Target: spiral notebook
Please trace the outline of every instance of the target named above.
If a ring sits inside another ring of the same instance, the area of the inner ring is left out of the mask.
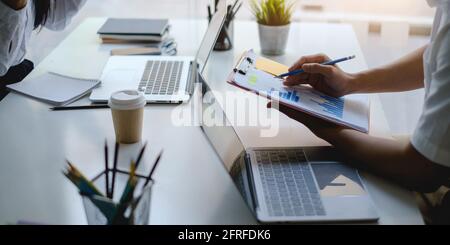
[[[369,122],[370,102],[367,95],[359,94],[353,94],[338,98],[324,94],[308,86],[284,87],[282,79],[273,77],[286,71],[287,67],[277,63],[258,56],[251,50],[243,55],[234,69],[230,74],[228,78],[228,83],[235,86],[279,102],[279,103],[305,113],[334,123],[352,128],[365,133],[369,132]]]
[[[100,80],[90,79],[83,79],[66,76],[54,73],[47,73],[34,78],[26,79],[19,83],[9,85],[6,87],[15,92],[38,100],[56,106],[61,106],[69,104],[77,100],[90,92],[94,88],[100,84]]]

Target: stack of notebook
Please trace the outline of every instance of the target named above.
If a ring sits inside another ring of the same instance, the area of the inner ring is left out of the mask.
[[[165,39],[168,34],[169,28],[168,19],[121,19],[109,18],[106,22],[100,29],[98,33],[100,37],[104,43],[138,42],[160,42]]]

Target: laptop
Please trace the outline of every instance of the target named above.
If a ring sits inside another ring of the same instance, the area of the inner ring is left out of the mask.
[[[230,175],[237,188],[257,219],[261,223],[344,222],[359,221],[376,221],[378,217],[377,212],[362,178],[357,170],[344,164],[345,162],[332,147],[250,148],[245,148],[234,129],[229,122],[225,114],[202,76],[199,77],[202,83],[203,104],[202,130],[217,154],[226,170]],[[211,114],[223,121],[220,125],[209,121]]]
[[[93,90],[90,96],[91,101],[97,103],[103,103],[108,101],[111,94],[119,90],[124,90],[128,89],[137,90],[143,93],[148,103],[179,103],[188,101],[193,92],[198,72],[202,72],[204,67],[213,48],[224,22],[227,13],[226,0],[221,0],[217,11],[212,18],[195,57],[169,56],[114,56],[110,57],[105,67],[101,77],[101,85]]]

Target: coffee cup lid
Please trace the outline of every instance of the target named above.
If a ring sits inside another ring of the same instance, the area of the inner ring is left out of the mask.
[[[108,105],[109,105],[111,109],[124,110],[130,110],[137,109],[141,107],[145,106],[146,102],[144,95],[140,92],[135,90],[124,90],[122,91],[118,91],[113,93],[110,98]]]

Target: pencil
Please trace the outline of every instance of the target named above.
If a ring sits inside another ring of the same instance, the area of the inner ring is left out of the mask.
[[[105,145],[104,149],[105,159],[105,188],[106,196],[109,198],[111,198],[109,188],[109,175],[108,158],[108,146],[106,138],[105,141]]]
[[[117,162],[118,154],[120,145],[117,141],[115,145],[113,168],[112,184],[111,189],[111,199],[115,198],[114,197],[114,191],[115,183],[117,168]]]
[[[58,106],[50,108],[50,110],[55,111],[73,110],[78,110],[91,109],[95,109],[108,108],[110,107],[106,104],[93,104],[93,105],[75,106]]]
[[[227,8],[227,12],[225,20],[225,23],[228,23],[230,21],[229,17],[230,19],[231,5],[228,5]]]
[[[139,165],[142,158],[144,152],[147,145],[147,141],[142,148],[139,154],[137,159],[136,160],[136,169],[137,169]]]
[[[66,172],[63,172],[65,176],[75,184],[83,194],[92,195],[96,195],[103,196],[103,194],[96,188],[94,184],[90,181],[74,166],[67,160],[66,161],[69,167],[68,168]]]
[[[234,0],[236,1],[232,4],[234,5],[231,5],[231,13],[232,13],[236,12],[234,11],[237,4],[238,2],[239,4],[239,0]]]
[[[154,172],[160,160],[163,153],[162,149],[161,151],[156,159],[150,172],[146,179],[146,182],[144,183],[144,187],[147,185],[152,178]]]
[[[135,187],[137,183],[137,179],[135,175],[136,168],[136,164],[133,162],[131,162],[130,167],[130,173],[129,178],[126,185],[119,202],[120,204],[124,204],[128,202],[132,199]]]
[[[231,17],[231,20],[230,21],[234,19],[239,10],[242,6],[242,3],[240,3],[240,4],[237,8],[233,13]]]
[[[208,20],[211,21],[212,17],[211,8],[209,4],[207,7],[208,16]]]
[[[114,215],[112,217],[112,222],[113,224],[117,222],[122,217],[123,217],[128,207],[128,203],[132,200],[134,191],[138,181],[135,175],[136,168],[134,162],[131,162],[130,167],[130,172],[128,180],[123,192],[116,210]]]

